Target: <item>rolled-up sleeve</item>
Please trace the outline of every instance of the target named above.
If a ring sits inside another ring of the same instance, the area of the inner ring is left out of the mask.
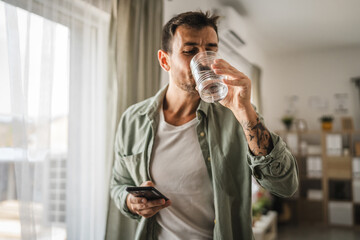
[[[294,157],[287,148],[285,142],[277,135],[271,132],[271,135],[274,146],[273,150],[269,154],[265,156],[254,156],[250,150],[248,151],[247,160],[253,175],[260,185],[274,194],[281,197],[289,197],[293,195],[296,191],[298,187],[298,168],[297,163]]]
[[[126,200],[128,193],[126,190],[127,185],[128,186],[133,186],[134,184],[128,174],[126,168],[123,164],[122,160],[120,159],[116,159],[114,164],[112,177],[111,178],[110,190],[111,196],[115,203],[117,207],[121,212],[123,214],[128,217],[134,219],[139,220],[142,218],[138,215],[132,213],[128,208],[126,202]]]
[[[122,214],[130,218],[135,219],[139,221],[141,218],[140,216],[131,212],[127,207],[126,200],[128,193],[126,190],[126,187],[131,186],[135,186],[134,182],[130,175],[123,158],[124,154],[122,154],[122,149],[121,145],[120,136],[122,136],[121,132],[121,128],[119,126],[116,136],[115,144],[114,146],[115,158],[112,173],[110,184],[110,191],[111,197],[114,201],[115,204]]]

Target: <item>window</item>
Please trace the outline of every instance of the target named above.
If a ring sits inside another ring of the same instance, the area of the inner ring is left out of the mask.
[[[51,235],[62,240],[66,237],[65,225],[66,221],[66,166],[68,147],[69,80],[69,36],[70,32],[68,27],[0,1],[0,136],[0,238],[20,239],[20,234],[18,191],[15,177],[16,173],[16,164],[23,161],[25,155],[31,170],[28,174],[33,175],[37,182],[33,192],[33,203],[38,213],[42,212],[44,216],[39,216],[51,230],[58,234]],[[18,35],[18,48],[9,42],[8,28],[13,26],[14,22],[18,31],[12,32]],[[6,8],[16,15],[16,19],[10,23],[6,21]],[[19,81],[10,81],[10,75],[19,72]],[[14,66],[14,60],[19,55],[20,65]],[[19,143],[26,138],[26,147],[21,147],[25,143]],[[23,97],[22,101],[16,98],[19,94]],[[26,136],[21,133],[22,129],[26,131]],[[17,48],[19,54],[15,53]],[[10,48],[15,48],[15,52]]]
[[[14,238],[20,238],[19,210],[21,214],[21,230],[28,238],[55,239],[99,239],[105,234],[109,174],[106,153],[108,139],[106,129],[107,117],[106,92],[108,67],[107,62],[109,27],[110,14],[81,0],[0,0],[0,64],[0,94],[0,101],[1,131],[7,132],[5,140],[0,143],[0,204],[6,209],[13,208],[15,213],[6,219],[0,209],[0,234],[10,234]],[[110,1],[98,1],[103,4]],[[14,226],[12,230],[6,224]]]

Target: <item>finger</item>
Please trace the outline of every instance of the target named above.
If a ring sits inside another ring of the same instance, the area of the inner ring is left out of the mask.
[[[213,63],[215,65],[225,66],[229,66],[232,67],[226,60],[222,59],[215,59]]]
[[[171,201],[169,200],[165,202],[166,203],[160,206],[153,207],[152,209],[154,209],[158,211],[165,208],[170,206],[171,205]]]
[[[135,212],[139,214],[139,212],[144,211],[142,210],[151,209],[145,204],[132,204],[132,208]]]
[[[130,203],[134,204],[138,204],[143,203],[143,204],[147,203],[147,199],[146,198],[136,197],[135,196],[131,194],[129,201],[130,199]]]
[[[234,71],[238,71],[237,69],[227,62],[225,60],[221,59],[216,59],[211,65],[212,69],[228,69]]]
[[[155,208],[147,209],[145,209],[141,211],[140,210],[138,214],[146,218],[149,218],[153,216],[158,212],[160,211],[159,207]]]
[[[157,200],[149,201],[146,203],[136,203],[137,205],[136,207],[138,210],[151,208],[163,206],[167,203],[166,202],[164,199],[159,199]]]
[[[211,66],[215,73],[218,74],[228,74],[234,77],[236,76],[238,77],[241,76],[241,78],[248,78],[245,74],[234,67],[224,60],[222,59],[216,59],[212,65]],[[237,76],[238,74],[240,76]]]
[[[164,199],[158,199],[156,200],[148,201],[145,203],[142,202],[136,203],[133,204],[133,209],[135,209],[139,211],[146,209],[154,208],[155,207],[169,206],[169,202],[168,204]],[[171,205],[171,202],[170,203]]]
[[[171,206],[172,203],[171,200],[169,200],[165,201],[165,203],[163,205],[159,206],[160,208],[161,209]]]
[[[147,218],[152,216],[154,215],[161,210],[171,205],[171,201],[169,200],[165,202],[166,203],[161,206],[158,206],[150,208],[144,209],[140,209],[138,214]]]
[[[147,181],[143,182],[140,186],[150,186],[154,187],[155,186],[153,182],[151,181]]]
[[[150,207],[145,204],[135,204],[133,205],[132,206],[133,210],[138,214],[142,216],[148,215],[152,215],[157,214],[155,213],[164,207],[160,206]]]
[[[149,202],[145,205],[150,208],[164,205],[165,204],[165,200],[163,199],[159,199],[157,200],[147,201]]]
[[[223,82],[228,85],[233,86],[243,86],[247,85],[246,81],[244,80],[246,79],[223,79]]]
[[[171,200],[167,200],[163,206],[163,208],[165,208],[171,206],[172,204]]]
[[[222,68],[218,68],[220,69],[213,69],[214,73],[219,75],[223,75],[227,76],[227,79],[246,79],[248,78],[245,74],[241,72],[236,69]]]

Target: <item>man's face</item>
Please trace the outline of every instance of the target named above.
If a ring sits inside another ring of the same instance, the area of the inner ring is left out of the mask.
[[[170,74],[170,80],[174,83],[181,89],[189,93],[196,94],[199,93],[195,90],[196,84],[191,72],[190,66],[190,62],[194,55],[200,52],[205,51],[218,51],[218,40],[216,32],[213,28],[208,26],[203,28],[199,30],[194,28],[190,28],[182,25],[177,28],[175,34],[173,38],[172,47],[172,53],[169,54]]]

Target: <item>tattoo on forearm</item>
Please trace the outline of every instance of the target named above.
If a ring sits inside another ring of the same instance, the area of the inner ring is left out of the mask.
[[[242,122],[242,125],[245,132],[246,137],[248,141],[249,146],[251,150],[254,155],[264,155],[262,156],[269,154],[273,148],[273,144],[270,133],[258,118],[257,117],[256,122],[257,123],[246,122]]]

